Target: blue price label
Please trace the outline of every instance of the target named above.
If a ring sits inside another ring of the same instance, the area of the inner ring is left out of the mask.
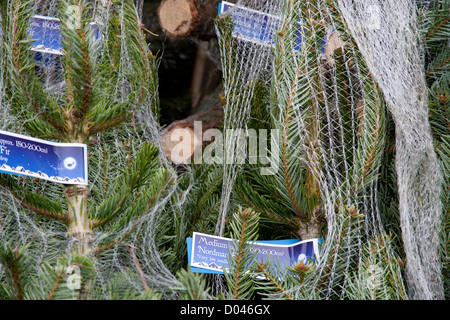
[[[319,245],[322,239],[314,239],[303,241],[299,241],[295,239],[285,239],[287,240],[264,241],[260,241],[249,243],[249,251],[254,254],[254,261],[262,262],[277,261],[278,273],[287,266],[292,266],[298,263],[302,263],[314,262],[319,255]],[[193,237],[187,239],[188,247],[188,256],[190,264],[194,271],[205,273],[221,273],[229,271],[228,256],[234,255],[235,245],[232,239],[194,232]]]
[[[25,136],[0,130],[0,172],[26,176],[43,179],[59,183],[68,184],[82,184],[87,185],[88,181],[87,154],[87,147],[85,144],[71,143],[57,143]]]

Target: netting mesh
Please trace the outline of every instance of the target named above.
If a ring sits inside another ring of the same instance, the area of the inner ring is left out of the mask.
[[[327,221],[328,234],[321,253],[324,263],[322,269],[319,264],[317,282],[312,286],[322,288],[324,297],[340,296],[344,293],[332,292],[343,275],[342,268],[348,268],[355,263],[363,244],[362,236],[359,244],[351,244],[355,232],[345,219],[339,217],[340,211],[344,206],[353,207],[359,212],[365,212],[375,223],[368,223],[367,233],[379,233],[375,197],[370,192],[375,190],[376,181],[368,175],[364,167],[351,170],[352,166],[369,161],[370,145],[383,137],[377,137],[373,140],[364,134],[364,128],[369,134],[368,123],[364,124],[363,113],[370,108],[362,110],[361,103],[370,104],[371,112],[378,112],[379,121],[371,124],[382,130],[382,111],[372,92],[364,91],[363,70],[359,70],[354,60],[359,58],[356,54],[356,48],[351,45],[349,50],[343,53],[339,64],[323,59],[322,46],[327,33],[334,28],[335,19],[330,13],[330,8],[321,2],[291,3],[285,8],[277,1],[265,3],[248,1],[244,4],[250,8],[281,15],[280,28],[284,34],[280,39],[280,43],[276,42],[274,52],[261,45],[239,40],[236,46],[236,62],[246,61],[250,57],[250,66],[230,63],[230,59],[224,59],[225,69],[231,65],[232,71],[225,73],[225,89],[229,85],[234,90],[239,90],[239,97],[242,97],[243,84],[234,80],[228,81],[227,74],[242,76],[250,74],[251,78],[242,82],[248,86],[251,80],[260,80],[273,90],[271,107],[278,116],[274,125],[284,134],[281,143],[283,149],[303,149],[290,160],[298,162],[299,166],[304,166],[318,182],[321,192],[321,206]],[[231,103],[226,104],[231,110],[233,125],[242,126],[242,118],[235,114],[244,110],[249,101],[244,99],[236,107]],[[342,78],[349,78],[348,92],[340,92]],[[281,179],[286,180],[286,188],[299,181],[290,183],[286,176],[285,168],[281,168]],[[306,22],[301,24],[300,34],[303,44],[298,48],[299,21]],[[310,99],[310,109],[302,109],[305,99]],[[251,98],[251,86],[245,93]],[[349,35],[342,35],[347,41],[351,41]],[[302,292],[292,289],[292,295]],[[336,250],[336,246],[342,246],[342,250]],[[286,136],[297,134],[293,139]],[[287,160],[283,152],[282,161]],[[363,232],[363,228],[357,228],[358,232]],[[343,105],[341,99],[345,99],[346,105]],[[346,261],[342,261],[343,256],[348,257]],[[255,65],[259,61],[265,65]],[[227,57],[225,51],[221,57]]]
[[[115,299],[130,293],[124,283],[129,283],[139,294],[147,290],[146,282],[151,283],[151,287],[167,297],[173,297],[173,293],[169,288],[173,283],[174,277],[162,261],[158,249],[157,240],[162,211],[167,204],[173,205],[172,213],[180,210],[179,205],[173,201],[172,195],[178,188],[176,184],[166,187],[164,196],[158,199],[146,215],[135,224],[128,224],[125,228],[116,230],[115,237],[119,238],[127,236],[127,243],[116,243],[94,259],[97,278],[99,285],[92,298]],[[153,78],[155,82],[141,108],[126,125],[104,134],[100,133],[92,137],[89,142],[89,166],[90,206],[91,210],[101,203],[107,189],[114,184],[134,154],[140,150],[144,142],[151,142],[159,148],[161,129],[155,112],[158,102],[157,81]],[[26,244],[36,250],[30,250],[34,268],[38,270],[43,262],[55,263],[59,256],[70,252],[76,239],[69,236],[65,226],[51,219],[40,220],[30,211],[24,211],[20,204],[7,190],[2,188],[0,200],[0,241],[8,243],[13,247]],[[135,70],[127,49],[126,38],[127,34],[123,22],[118,33],[109,33],[107,20],[111,18],[113,5],[108,1],[93,1],[92,21],[96,23],[104,37],[113,36],[120,40],[122,49],[118,58],[111,56],[120,66],[116,77],[107,75],[106,82],[113,78],[117,81],[111,84],[112,92],[110,98],[119,103],[127,99],[130,95],[129,75],[143,70]],[[36,71],[45,90],[57,98],[64,98],[65,81],[62,57],[39,52],[36,60]],[[10,102],[4,96],[5,60],[2,55],[0,74],[0,128],[7,131],[27,134],[23,130],[23,124],[19,124],[10,111]],[[59,18],[59,1],[51,0],[35,1],[32,14]],[[62,193],[62,186],[35,180],[34,189],[38,192],[43,192],[51,198],[58,200],[57,195]],[[105,240],[101,229],[94,233],[93,247],[101,246]],[[115,1],[114,8],[120,18],[124,3]],[[159,160],[163,167],[172,167],[161,151]],[[138,0],[135,4],[141,15],[143,1]],[[103,55],[113,55],[105,49],[101,48]],[[27,185],[27,178],[23,178],[23,184]],[[108,39],[104,38],[102,42],[106,43]],[[1,49],[1,55],[7,54]],[[153,64],[148,68],[156,68]]]
[[[431,131],[428,119],[428,96],[424,70],[423,48],[419,44],[419,33],[415,5],[410,1],[367,1],[355,3],[351,1],[339,1],[340,7],[351,31],[373,75],[379,84],[387,101],[387,105],[394,118],[396,126],[396,165],[398,178],[399,206],[403,239],[407,258],[408,281],[413,297],[421,299],[443,298],[442,280],[440,275],[439,250],[439,227],[441,223],[441,210],[440,191],[442,180],[440,169],[433,147]],[[365,13],[371,8],[378,8],[377,27],[355,23]]]
[[[224,131],[229,130],[230,134],[226,136],[223,162],[224,164],[224,170],[223,174],[224,178],[221,207],[216,233],[223,236],[225,221],[228,211],[228,206],[235,178],[241,166],[236,162],[236,156],[239,152],[243,153],[247,152],[239,149],[243,137],[245,141],[248,131],[248,124],[251,113],[251,107],[255,89],[255,82],[260,81],[267,83],[270,79],[270,73],[273,55],[271,47],[266,44],[260,45],[256,43],[252,43],[242,39],[230,37],[230,34],[220,34],[221,30],[219,28],[219,46],[221,49],[222,67],[225,97],[227,102],[225,106],[224,115]],[[258,1],[256,2],[245,2],[246,7],[261,11],[267,13],[278,13],[280,8],[280,3],[267,3]],[[232,130],[242,130],[243,135],[235,135],[231,134]],[[236,41],[234,47],[232,44]]]
[[[402,236],[406,256],[409,297],[421,299],[443,298],[439,256],[440,192],[441,178],[428,122],[428,103],[421,48],[418,43],[418,34],[414,4],[407,0],[360,0],[313,1],[241,0],[236,4],[279,17],[279,26],[282,31],[270,45],[233,36],[233,23],[217,28],[224,82],[225,108],[224,131],[231,128],[248,132],[252,106],[258,85],[268,88],[267,113],[273,115],[273,127],[281,132],[281,167],[275,176],[289,192],[283,160],[289,159],[295,168],[304,168],[320,197],[318,207],[326,221],[325,239],[314,279],[308,285],[312,291],[293,287],[289,292],[296,298],[346,298],[368,281],[375,267],[381,273],[397,274],[395,259],[383,226],[378,197],[380,165],[386,137],[386,113],[384,101],[395,122],[396,146],[396,168]],[[111,298],[112,275],[123,278],[141,292],[145,290],[140,271],[144,271],[145,280],[168,297],[175,297],[171,287],[175,278],[163,261],[158,250],[163,209],[169,205],[174,216],[180,211],[190,188],[180,190],[176,182],[138,223],[119,231],[117,237],[136,231],[123,243],[115,245],[94,261],[99,280],[103,285],[97,294],[103,298]],[[92,187],[93,205],[101,201],[102,190],[112,183],[143,141],[150,141],[159,146],[161,129],[154,111],[158,98],[155,89],[126,128],[98,135],[90,141],[91,164],[89,182]],[[0,240],[20,244],[30,244],[35,248],[34,265],[37,270],[43,260],[53,261],[62,253],[70,251],[72,239],[68,238],[64,226],[57,222],[39,220],[31,213],[24,214],[19,203],[6,191],[0,188]],[[223,164],[223,187],[215,234],[224,236],[234,182],[243,165],[233,161],[240,135],[226,136]],[[63,95],[64,79],[60,58],[54,56],[51,64],[44,57],[36,64],[46,91]],[[0,56],[0,129],[22,133],[22,128],[9,111],[9,102],[4,97],[4,57]],[[128,75],[133,66],[125,48],[118,62],[122,68],[115,84],[114,100],[123,101],[129,93]],[[91,1],[94,5],[92,20],[98,24],[103,34],[108,35],[109,1]],[[37,0],[33,8],[35,14],[58,17],[57,0]],[[53,197],[61,193],[60,186],[40,181],[34,188]],[[401,282],[395,282],[396,291],[384,291],[387,298],[402,298],[405,291]],[[348,218],[348,212],[365,214],[365,220]],[[160,161],[165,168],[172,166],[161,152]],[[136,6],[141,13],[143,0],[136,0]],[[94,244],[104,241],[99,232]],[[132,258],[138,255],[140,265]],[[124,36],[120,40],[126,49]],[[188,169],[184,174],[191,179]]]
[[[237,5],[278,15],[281,19],[274,50],[268,50],[262,41],[231,40],[219,33],[219,41],[228,44],[222,54],[227,105],[227,124],[231,127],[244,127],[249,118],[248,104],[253,94],[251,81],[259,80],[273,90],[271,108],[281,108],[274,125],[287,135],[298,134],[296,145],[290,137],[280,142],[287,147],[304,149],[293,159],[310,171],[320,185],[321,206],[327,222],[326,240],[322,248],[322,264],[318,264],[318,278],[312,287],[321,288],[324,297],[345,297],[349,291],[333,292],[339,282],[352,289],[355,279],[347,272],[364,260],[364,248],[370,246],[374,252],[372,262],[382,268],[384,273],[396,271],[395,263],[381,259],[383,249],[392,254],[386,242],[378,200],[378,176],[386,131],[384,104],[380,92],[385,98],[396,125],[396,162],[402,233],[407,259],[407,276],[411,297],[422,299],[443,298],[443,291],[440,276],[439,243],[439,227],[441,215],[441,203],[439,197],[441,178],[432,140],[427,114],[428,103],[422,54],[418,39],[415,4],[410,1],[289,1],[285,8],[279,1],[238,1]],[[364,223],[350,223],[342,216],[344,208],[350,208],[365,215]],[[225,176],[231,183],[240,166],[226,167]],[[361,283],[367,280],[367,271],[360,267],[356,278]],[[227,196],[231,187],[224,184],[222,208],[226,209]],[[404,287],[399,283],[394,294],[385,294],[404,296]],[[306,99],[310,100],[309,109],[301,109]],[[299,33],[303,41],[299,50],[298,45]],[[267,29],[254,32],[260,34],[267,33]],[[297,294],[302,291],[297,288],[291,292]],[[248,12],[247,19],[252,20],[252,14]],[[353,243],[356,231],[358,243]],[[368,240],[379,239],[369,245]]]

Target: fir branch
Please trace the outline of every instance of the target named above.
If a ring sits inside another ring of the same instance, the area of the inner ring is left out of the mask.
[[[441,62],[436,66],[434,66],[432,70],[428,71],[427,70],[426,76],[428,77],[434,74],[438,71],[442,69],[444,69],[444,67],[447,67],[450,63],[450,55],[447,59]]]
[[[62,268],[57,274],[57,275],[52,288],[46,300],[53,300],[53,297],[56,291],[59,286],[62,279],[63,275],[65,272],[64,268],[63,270]]]
[[[281,294],[284,297],[289,300],[295,300],[293,296],[291,296],[283,286],[283,285],[278,282],[267,269],[267,265],[264,263],[257,263],[257,267],[256,272],[258,273],[262,273],[264,276],[266,281],[267,280],[271,283],[274,288],[272,290],[276,292]]]
[[[96,255],[112,247],[125,239],[137,228],[141,221],[141,217],[145,216],[152,210],[156,210],[155,206],[157,202],[161,198],[163,194],[172,183],[173,182],[172,177],[167,170],[160,170],[154,177],[154,184],[147,187],[143,187],[138,198],[135,199],[131,205],[119,218],[115,220],[112,226],[105,230],[103,239],[99,242],[98,247],[94,250]]]
[[[120,236],[118,236],[111,240],[107,241],[101,245],[96,247],[93,251],[94,256],[96,256],[110,249],[116,245],[120,243],[135,231],[141,221],[140,222],[140,218],[137,218],[128,229],[128,231],[124,233]]]
[[[282,137],[282,145],[281,158],[282,162],[284,179],[288,193],[290,202],[294,210],[298,217],[304,217],[305,213],[301,210],[294,191],[293,192],[294,185],[289,172],[290,170],[290,164],[291,154],[287,155],[288,150],[292,150],[288,139],[288,135],[289,121],[293,119],[291,115],[293,106],[292,106],[294,98],[297,92],[297,87],[300,75],[303,69],[300,62],[295,72],[294,81],[292,84],[291,90],[285,108],[286,109],[282,128],[283,128]]]
[[[274,80],[274,90],[272,94],[272,99],[274,105],[280,108],[280,112],[276,107],[272,107],[276,116],[278,113],[282,134],[282,139],[281,160],[283,176],[283,182],[286,188],[289,201],[297,217],[302,219],[308,214],[300,207],[298,193],[293,188],[299,188],[297,181],[300,181],[296,175],[294,178],[293,174],[298,172],[295,167],[296,155],[303,150],[296,147],[296,143],[292,141],[298,135],[292,134],[290,123],[297,116],[294,112],[294,104],[296,104],[298,99],[298,93],[301,88],[302,75],[307,67],[304,66],[306,62],[303,57],[301,61],[297,62],[295,57],[290,56],[289,52],[293,51],[293,39],[296,35],[297,30],[297,22],[299,17],[294,17],[299,8],[294,8],[294,3],[290,1],[286,10],[291,14],[285,20],[276,40]],[[286,81],[285,74],[290,75]]]
[[[49,198],[43,195],[37,194],[32,191],[27,191],[19,182],[19,181],[10,175],[4,174],[0,174],[0,187],[1,187],[9,191],[10,194],[25,208],[30,210],[39,215],[43,216],[63,222],[65,221],[65,213],[60,203]]]
[[[234,255],[228,258],[229,262],[230,272],[225,272],[225,276],[233,299],[247,299],[253,294],[252,290],[253,284],[252,267],[251,263],[256,253],[250,252],[251,242],[256,240],[258,229],[259,214],[249,209],[241,210],[234,214],[234,218],[231,223],[232,237],[236,242]]]
[[[216,177],[211,180],[209,181],[213,183],[207,183],[207,192],[203,193],[200,197],[198,202],[196,204],[195,209],[194,221],[196,221],[202,214],[201,215],[202,208],[204,208],[207,202],[218,188],[222,181],[222,173],[221,171],[217,171],[213,177]],[[218,202],[214,207],[213,205],[205,215],[204,213],[202,220],[205,220],[211,213],[213,211],[219,206]]]
[[[21,246],[17,248],[12,248],[9,243],[3,242],[0,246],[0,264],[4,267],[6,272],[4,275],[3,283],[9,283],[8,288],[2,284],[3,290],[7,293],[8,299],[15,300],[23,300],[26,292],[27,285],[31,271],[29,258],[26,251],[29,249],[29,245]]]
[[[179,300],[210,300],[211,298],[207,286],[206,282],[201,275],[197,273],[193,273],[190,268],[187,270],[182,269],[177,272],[177,279],[174,286],[172,287],[179,295]]]
[[[95,269],[92,262],[89,258],[77,255],[66,255],[59,258],[55,267],[44,261],[39,267],[37,276],[31,278],[28,285],[25,298],[28,300],[68,300],[83,299],[87,294],[91,284],[95,277]],[[68,281],[73,281],[68,273],[70,268],[74,268],[73,275],[76,271],[77,279],[81,287],[78,288],[70,286]]]
[[[300,226],[300,221],[296,218],[291,217],[287,214],[282,214],[285,210],[279,207],[275,207],[276,201],[271,201],[271,199],[266,200],[260,193],[255,190],[255,185],[259,182],[253,181],[251,185],[248,181],[249,177],[243,177],[239,176],[237,179],[236,184],[234,189],[235,195],[239,200],[242,203],[248,208],[252,208],[256,211],[264,215],[270,220],[282,224],[284,231],[287,231],[284,226],[289,226],[287,227],[292,228],[297,232]],[[272,195],[273,193],[267,190],[267,193]]]
[[[363,248],[359,265],[356,272],[347,275],[348,283],[344,289],[349,299],[391,300],[408,300],[402,277],[400,265],[398,259],[392,251],[390,238],[384,234],[379,234],[373,239],[369,241],[367,245]]]
[[[315,220],[319,220],[320,210],[316,210],[320,196],[320,188],[315,172],[320,172],[319,151],[320,130],[319,115],[319,98],[322,92],[313,86],[309,80],[320,72],[317,63],[318,59],[314,55],[315,40],[321,35],[307,22],[301,26],[302,38],[308,39],[302,42],[302,48],[296,48],[296,39],[299,35],[301,17],[300,13],[302,4],[298,2],[289,2],[284,9],[286,15],[282,28],[277,34],[274,56],[273,87],[271,95],[271,111],[275,129],[279,128],[281,132],[281,173],[276,175],[278,185],[283,188],[282,196],[286,205],[290,206],[298,221],[299,232],[305,234],[304,229]]]
[[[6,50],[7,63],[5,65],[8,73],[6,93],[10,96],[12,103],[11,107],[13,112],[24,121],[24,125],[32,134],[42,137],[59,137],[59,132],[64,132],[64,127],[61,113],[54,99],[49,96],[43,89],[35,73],[35,66],[31,49],[31,39],[28,33],[28,27],[32,12],[31,7],[31,1],[26,1],[14,0],[9,2],[9,10],[10,14],[5,18],[4,25],[5,26],[3,43]],[[41,121],[43,120],[52,127],[46,127]],[[35,118],[37,114],[40,118]]]
[[[88,14],[92,8],[89,3],[81,3],[76,0],[63,0],[60,5],[60,11],[61,21],[71,21],[72,17],[69,14],[71,6],[76,6],[80,11],[80,27],[76,23],[73,25],[66,23],[60,24],[60,30],[62,38],[62,43],[65,54],[64,65],[66,81],[66,105],[64,108],[64,114],[70,140],[83,142],[87,138],[85,130],[86,114],[96,100],[96,73],[97,67],[95,55],[96,54],[89,42],[94,41],[88,37],[86,31],[89,27]]]
[[[130,244],[126,244],[125,246],[127,250],[132,257],[138,271],[139,276],[143,285],[145,291],[148,291],[149,289],[149,288],[146,281],[144,273],[138,259],[136,255],[132,249],[132,247]]]
[[[431,37],[443,28],[446,24],[450,22],[450,17],[446,17],[448,18],[444,19],[437,24],[433,29],[428,31],[425,37],[425,41],[429,41]]]
[[[91,135],[93,135],[106,130],[116,127],[126,121],[134,114],[135,110],[136,109],[131,109],[133,110],[127,110],[117,115],[115,114],[111,116],[106,116],[106,119],[99,121],[93,121],[88,124],[88,127],[87,132]],[[103,114],[103,117],[105,117],[105,114]],[[110,111],[112,110],[107,110]]]
[[[360,237],[360,232],[364,218],[356,213],[353,213],[341,207],[337,213],[336,211],[337,219],[336,223],[340,226],[337,228],[338,234],[333,237],[333,239],[325,239],[325,241],[333,241],[334,245],[330,246],[331,250],[327,255],[326,261],[323,261],[318,274],[316,275],[318,280],[317,285],[314,290],[318,293],[320,293],[326,290],[330,293],[336,290],[336,286],[341,286],[347,275],[343,273],[343,270],[338,270],[339,266],[346,266],[351,260],[357,256],[351,249],[359,241],[355,240]],[[345,268],[351,268],[350,266]]]
[[[115,186],[111,188],[111,192],[100,205],[95,208],[95,211],[91,210],[90,218],[94,223],[94,227],[98,227],[104,225],[116,217],[122,214],[124,209],[126,210],[125,204],[131,199],[139,196],[144,189],[140,190],[143,187],[151,180],[152,176],[157,176],[158,172],[157,165],[159,164],[157,156],[158,156],[158,150],[152,144],[148,143],[143,145],[139,152],[134,157],[127,168],[122,173]]]

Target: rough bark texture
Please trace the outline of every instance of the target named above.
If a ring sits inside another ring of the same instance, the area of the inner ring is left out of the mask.
[[[197,113],[200,107],[201,101],[210,93],[217,89],[222,83],[222,75],[220,70],[219,70],[217,61],[211,51],[209,46],[210,42],[202,41],[198,41],[197,51],[191,83],[191,114]]]
[[[312,219],[308,224],[302,225],[302,226],[299,230],[299,235],[301,239],[301,240],[305,240],[319,238],[320,236],[321,223],[314,219]]]

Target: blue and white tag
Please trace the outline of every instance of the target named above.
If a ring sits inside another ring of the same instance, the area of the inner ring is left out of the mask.
[[[219,15],[226,12],[230,13],[233,19],[235,25],[234,26],[233,35],[243,40],[269,46],[273,44],[273,41],[276,30],[279,30],[281,19],[277,16],[261,12],[251,9],[235,5],[235,4],[224,1],[219,4]]]
[[[194,232],[193,237],[187,239],[188,257],[191,268],[194,272],[205,273],[216,273],[221,274],[229,270],[228,258],[230,254],[233,255],[235,246],[232,239]],[[303,241],[299,241],[295,239],[286,239],[288,240],[260,241],[251,243],[250,250],[255,253],[255,260],[259,262],[268,262],[269,260],[276,261],[278,266],[283,269],[287,266],[291,266],[301,262],[305,263],[314,262],[319,258],[319,246],[323,240],[319,239],[314,239]]]
[[[277,30],[279,30],[281,26],[281,18],[276,15],[266,13],[236,5],[225,1],[219,2],[218,10],[218,14],[228,13],[233,17],[234,26],[233,35],[237,38],[250,42],[256,43],[261,45],[270,46],[274,45]],[[296,40],[296,49],[299,50],[301,43],[300,22],[298,36]]]
[[[87,147],[85,144],[72,143],[57,143],[25,136],[0,130],[0,172],[38,178],[64,184],[88,184]]]
[[[33,16],[32,19],[29,30],[29,34],[31,35],[33,41],[33,45],[32,50],[38,52],[55,54],[59,55],[63,55],[62,48],[60,32],[60,20],[57,18],[41,16]]]
[[[31,35],[33,42],[33,46],[31,50],[37,52],[54,54],[59,55],[63,55],[62,39],[60,31],[60,21],[58,18],[35,15],[32,19],[29,30],[29,34]],[[100,40],[100,33],[97,24],[93,23],[90,23],[90,29],[92,32],[94,41]]]

